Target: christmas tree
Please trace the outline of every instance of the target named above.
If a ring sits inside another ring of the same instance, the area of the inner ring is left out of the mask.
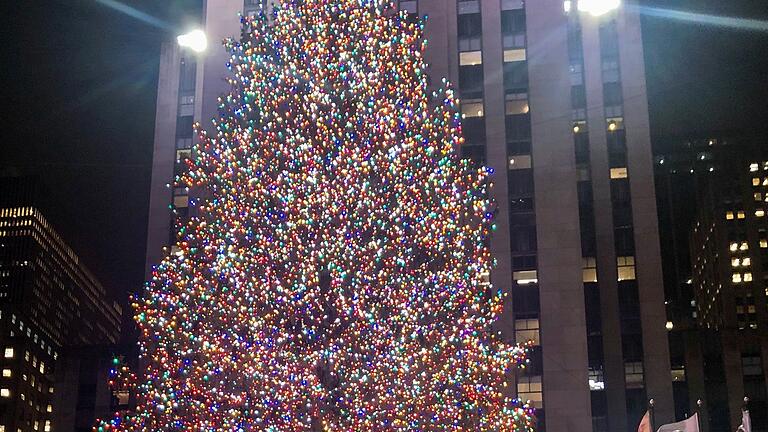
[[[231,92],[220,99],[220,114],[209,134],[200,129],[196,156],[178,183],[200,191],[196,216],[179,228],[178,254],[166,258],[157,268],[142,298],[135,303],[144,367],[139,377],[137,412],[102,423],[98,430],[143,431],[532,431],[532,409],[510,398],[506,387],[511,371],[524,362],[525,347],[506,345],[492,327],[502,311],[502,293],[487,282],[492,262],[488,247],[494,209],[488,197],[490,169],[479,169],[458,158],[454,149],[462,143],[458,102],[448,85],[430,94],[424,58],[423,22],[410,20],[380,0],[293,0],[268,17],[243,18],[242,38],[224,43],[230,54]]]

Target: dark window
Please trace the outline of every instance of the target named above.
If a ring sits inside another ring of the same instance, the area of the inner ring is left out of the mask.
[[[461,150],[462,158],[471,160],[478,166],[484,165],[486,160],[486,150],[484,145],[462,145]]]
[[[512,290],[512,300],[515,319],[537,318],[539,310],[539,295],[538,286],[535,284],[530,284],[520,285],[514,284]]]
[[[192,93],[195,91],[196,73],[196,63],[194,60],[186,59],[182,59],[180,67],[180,80],[179,87],[180,93]]]
[[[626,167],[627,165],[627,153],[625,132],[622,130],[612,131],[607,133],[607,141],[609,157],[609,164],[611,168]]]
[[[528,70],[526,61],[515,61],[513,62],[506,62],[503,64],[504,82],[505,90],[509,92],[514,92],[525,91],[528,87]]]
[[[569,21],[568,32],[568,47],[569,59],[572,63],[581,61],[583,56],[582,43],[582,32],[580,26],[573,21]]]
[[[532,197],[534,193],[533,171],[529,169],[522,169],[520,170],[510,170],[508,173],[508,191],[509,197]]]
[[[531,153],[531,141],[507,141],[507,152],[509,156],[518,155],[527,155]]]
[[[575,156],[576,162],[578,164],[589,164],[589,138],[588,134],[585,130],[584,132],[574,133]]]
[[[621,84],[618,82],[611,82],[603,84],[603,88],[604,104],[607,106],[614,106],[622,104],[622,93]]]
[[[179,117],[177,121],[176,136],[178,138],[192,138],[193,134],[193,116],[185,116],[183,117]]]
[[[622,227],[617,227],[614,231],[615,249],[618,256],[634,256],[634,243],[632,226],[624,226]]]
[[[457,21],[457,32],[459,38],[466,38],[479,37],[481,34],[481,17],[479,13],[473,13],[469,14],[459,14]]]
[[[572,108],[586,108],[586,98],[585,89],[584,85],[575,85],[571,87],[571,100]]]
[[[618,57],[618,40],[615,21],[612,20],[605,23],[600,26],[599,33],[601,55],[604,59],[609,58],[614,58]]]
[[[503,10],[501,13],[501,30],[503,35],[513,35],[523,33],[526,31],[526,18],[524,9],[515,9],[511,10]]]
[[[459,87],[462,93],[462,97],[467,98],[477,98],[482,97],[483,87],[483,64],[477,65],[465,65],[459,67]]]
[[[537,259],[536,255],[523,255],[521,256],[516,256],[512,257],[512,270],[529,270],[537,268]]]
[[[516,115],[510,115],[505,117],[506,133],[507,142],[516,141],[530,141],[531,135],[530,114],[518,114]]]
[[[511,250],[513,253],[520,252],[531,252],[536,250],[536,226],[526,226],[524,227],[518,227],[510,228],[510,240]]]
[[[462,120],[462,130],[464,134],[465,142],[469,145],[485,144],[486,136],[485,121],[484,117],[470,117]]]

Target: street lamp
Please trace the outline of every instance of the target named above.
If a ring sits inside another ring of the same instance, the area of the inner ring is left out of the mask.
[[[180,46],[188,48],[198,53],[205,51],[207,47],[207,38],[205,33],[201,30],[197,29],[181,35],[177,36],[177,41]]]

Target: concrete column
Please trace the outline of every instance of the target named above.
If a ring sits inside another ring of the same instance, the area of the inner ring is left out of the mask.
[[[543,382],[547,429],[553,431],[591,431],[591,406],[587,375],[587,348],[577,187],[574,146],[570,121],[570,84],[568,74],[567,21],[561,0],[541,0],[530,4],[526,9],[529,71],[529,97],[531,109],[532,143],[538,246],[538,273],[541,302],[541,337],[543,349]]]

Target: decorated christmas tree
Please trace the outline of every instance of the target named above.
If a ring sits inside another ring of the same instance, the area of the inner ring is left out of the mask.
[[[197,215],[180,228],[179,253],[168,257],[157,268],[142,297],[135,304],[144,367],[138,375],[136,412],[101,423],[98,430],[149,431],[532,431],[532,409],[510,398],[506,385],[513,370],[524,362],[525,347],[506,345],[492,327],[502,311],[502,292],[487,282],[492,262],[488,247],[494,207],[488,196],[490,170],[459,159],[455,151],[462,143],[458,101],[446,84],[430,93],[424,54],[423,22],[414,22],[379,0],[293,0],[268,17],[243,18],[242,39],[226,41],[232,75],[230,93],[220,99],[220,114],[209,134],[200,129],[196,156],[178,183],[199,191]]]

